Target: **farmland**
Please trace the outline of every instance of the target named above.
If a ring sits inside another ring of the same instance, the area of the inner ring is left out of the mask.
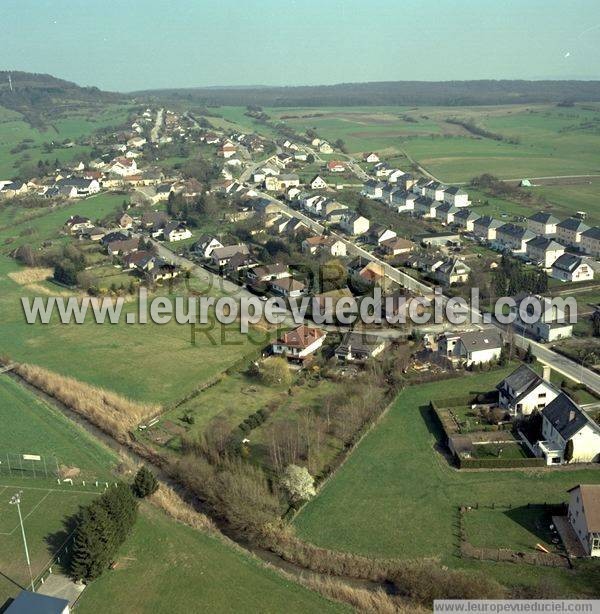
[[[169,520],[161,513],[144,505],[132,535],[123,548],[115,569],[110,571],[87,588],[78,603],[78,610],[83,614],[106,610],[108,603],[113,611],[126,611],[131,613],[172,611],[181,612],[203,611],[220,612],[257,611],[264,612],[339,612],[348,611],[345,607],[331,602],[268,569],[249,555],[226,544],[218,539]]]
[[[343,467],[323,488],[319,495],[302,510],[295,522],[299,533],[303,538],[322,546],[376,556],[410,559],[436,556],[446,565],[484,569],[501,580],[535,584],[543,577],[556,576],[556,582],[576,584],[581,579],[558,576],[557,572],[529,567],[516,570],[512,565],[465,562],[457,557],[456,512],[459,505],[479,505],[517,506],[564,501],[567,488],[581,482],[600,483],[600,473],[591,470],[555,471],[530,471],[456,472],[434,448],[439,432],[428,407],[429,400],[475,391],[481,392],[491,389],[507,372],[500,370],[463,379],[440,382],[409,388],[400,393],[389,412],[375,429],[362,441]],[[503,538],[502,523],[489,525],[490,540],[509,546]]]

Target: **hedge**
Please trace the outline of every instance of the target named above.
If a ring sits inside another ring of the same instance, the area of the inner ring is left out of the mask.
[[[544,467],[546,466],[546,462],[544,458],[532,458],[510,459],[484,459],[462,458],[458,458],[459,468],[462,469],[470,469],[485,468],[489,469],[512,468],[527,468]]]

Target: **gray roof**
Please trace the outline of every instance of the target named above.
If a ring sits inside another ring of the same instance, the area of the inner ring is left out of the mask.
[[[526,240],[534,238],[536,235],[529,230],[521,226],[512,223],[508,223],[503,225],[498,228],[498,232],[512,236],[512,237],[524,239]]]
[[[212,254],[213,258],[218,260],[231,258],[234,255],[239,253],[244,254],[248,254],[249,250],[248,246],[244,244],[234,245],[226,246],[213,250]]]
[[[455,219],[459,219],[467,221],[468,220],[475,220],[479,219],[480,216],[474,212],[469,209],[464,209],[464,208],[460,210],[462,211],[457,212],[455,216]]]
[[[559,222],[558,218],[554,217],[552,214],[541,211],[539,211],[528,218],[528,220],[540,223],[547,224],[556,224]]]
[[[72,186],[78,189],[83,189],[88,188],[93,180],[77,177],[72,177],[68,178],[63,178],[57,181],[56,184],[59,188],[67,186]]]
[[[590,228],[584,232],[582,236],[593,239],[598,240],[600,240],[600,227],[592,227]]]
[[[600,433],[600,427],[575,403],[564,393],[562,392],[542,410],[542,414],[566,441],[571,438],[585,426],[589,424],[595,431]]]
[[[582,232],[586,231],[590,228],[579,219],[575,218],[568,218],[557,224],[557,227],[577,232]]]
[[[495,387],[498,389],[505,389],[509,386],[514,392],[513,396],[515,400],[521,397],[530,391],[544,380],[534,371],[528,366],[524,364],[520,366]]]
[[[504,224],[502,222],[487,215],[480,218],[475,221],[475,226],[486,228],[497,228]]]
[[[458,195],[466,195],[467,193],[466,191],[459,187],[454,186],[449,188],[445,189],[445,193],[449,194]]]
[[[336,353],[348,354],[350,350],[354,354],[358,354],[369,355],[384,342],[383,338],[374,335],[370,335],[358,332],[347,332],[339,346],[336,349]]]
[[[8,614],[61,614],[69,604],[68,600],[29,591],[23,590],[12,602],[9,607],[4,611]]]
[[[477,331],[462,333],[459,335],[462,343],[467,351],[476,351],[494,348],[501,348],[503,344],[502,336],[499,331],[492,329],[489,330]]]
[[[553,239],[541,236],[537,236],[527,242],[527,245],[533,247],[537,249],[542,249],[545,251],[550,251],[560,249],[564,249],[564,247]]]
[[[556,268],[567,272],[571,272],[575,270],[582,264],[583,260],[581,257],[572,254],[566,253],[558,258],[553,264],[553,268]]]

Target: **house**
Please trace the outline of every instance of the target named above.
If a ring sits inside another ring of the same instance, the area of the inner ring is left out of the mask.
[[[447,359],[454,365],[463,364],[468,367],[474,364],[482,364],[499,360],[503,344],[501,333],[495,329],[488,330],[457,333],[447,332],[442,334],[438,339],[438,354]]]
[[[145,138],[138,136],[132,138],[127,141],[127,145],[128,147],[139,148],[143,147],[146,143],[147,142]]]
[[[411,241],[398,237],[395,237],[385,240],[380,243],[380,247],[383,253],[391,256],[395,256],[411,252],[415,248],[415,244]]]
[[[275,200],[271,200],[267,198],[260,198],[251,200],[252,207],[255,212],[259,216],[265,217],[280,213],[281,209],[281,206],[279,202]]]
[[[503,225],[500,221],[488,216],[483,216],[474,221],[473,226],[473,232],[477,238],[487,241],[495,241],[497,237],[496,229]]]
[[[536,443],[540,452],[546,459],[548,465],[568,463],[590,463],[600,461],[600,426],[581,408],[569,397],[562,391],[542,410],[542,439]]]
[[[414,205],[414,211],[415,215],[425,218],[436,218],[436,210],[440,203],[439,201],[436,201],[426,196],[421,196],[415,200]]]
[[[565,245],[573,247],[580,247],[583,233],[591,229],[583,222],[577,218],[568,218],[556,225],[556,238]]]
[[[232,256],[224,267],[225,273],[229,275],[238,274],[242,271],[258,266],[259,263],[249,254],[236,253]]]
[[[55,185],[59,188],[67,187],[70,188],[74,187],[76,190],[76,195],[82,197],[83,197],[100,192],[100,185],[97,179],[89,179],[78,177],[72,177],[70,178],[63,178],[58,180]]]
[[[466,208],[462,208],[461,210],[454,215],[454,222],[457,226],[461,228],[466,232],[472,232],[474,228],[474,224],[476,220],[480,217],[479,215]]]
[[[393,169],[385,162],[381,162],[376,164],[373,168],[376,178],[387,178]]]
[[[525,293],[521,293],[515,297],[515,306],[511,306],[510,310],[514,320],[514,326],[528,333],[540,341],[545,342],[550,342],[565,338],[571,337],[573,333],[573,325],[569,322],[565,312],[556,305],[551,303],[547,304],[547,299],[539,295],[531,296]],[[520,311],[523,301],[527,300],[524,310],[529,316],[528,320],[534,315],[534,308],[531,302],[532,298],[536,300],[541,307],[541,315],[533,321],[522,320]]]
[[[295,151],[293,156],[295,161],[307,162],[308,154],[304,151]]]
[[[374,261],[370,261],[363,267],[358,271],[357,276],[364,282],[370,284],[380,284],[385,278],[385,273],[384,269],[382,265]]]
[[[171,263],[168,263],[159,258],[155,258],[154,266],[146,272],[146,278],[153,283],[167,279],[172,279],[176,277],[180,274],[180,269],[175,265]]]
[[[396,182],[397,187],[399,187],[404,190],[409,190],[414,187],[417,181],[410,173],[405,173],[397,178]]]
[[[119,228],[124,229],[128,229],[132,228],[134,219],[127,213],[122,213],[117,219],[117,224]]]
[[[444,202],[438,206],[435,210],[435,216],[443,225],[448,225],[453,223],[455,214],[461,210],[457,206],[446,202]]]
[[[452,187],[446,188],[443,192],[443,200],[447,203],[459,208],[466,207],[470,204],[467,192],[459,187]]]
[[[81,230],[78,233],[80,237],[93,241],[99,241],[106,235],[108,231],[102,227],[98,227],[94,226],[94,227]]]
[[[233,144],[229,142],[225,142],[219,150],[218,155],[226,159],[230,158],[237,153],[237,149]]]
[[[129,254],[138,250],[139,242],[139,238],[128,238],[123,240],[113,240],[106,243],[107,251],[108,255],[116,255],[125,256]]]
[[[333,149],[330,144],[325,141],[321,141],[321,142],[318,147],[320,153],[329,154],[333,153]]]
[[[528,366],[523,364],[514,371],[496,386],[499,394],[498,404],[502,408],[507,409],[512,416],[526,416],[537,410],[541,410],[558,396],[559,392],[550,382],[550,367],[544,367],[543,376],[540,376]]]
[[[385,183],[372,179],[365,181],[361,193],[368,198],[373,199],[377,199],[382,197]]]
[[[138,173],[138,169],[136,161],[132,158],[123,157],[119,157],[114,159],[109,167],[109,172],[113,173],[121,177],[124,177],[136,175]]]
[[[349,235],[360,235],[368,232],[370,225],[369,220],[357,213],[351,212],[353,213],[345,213],[340,223],[341,228]]]
[[[90,229],[94,227],[94,225],[89,218],[77,215],[75,215],[68,218],[64,225],[66,231],[72,234],[78,233],[83,230]]]
[[[294,186],[300,186],[300,181],[299,176],[295,174],[282,174],[278,176],[267,176],[264,181],[265,189],[269,191],[282,191]]]
[[[199,239],[193,246],[192,251],[197,254],[204,258],[210,258],[212,254],[215,249],[223,247],[222,243],[212,235],[202,235]]]
[[[402,170],[398,169],[394,169],[387,175],[387,179],[388,183],[393,184],[395,185],[405,174]]]
[[[70,614],[69,600],[25,590],[22,590],[19,594],[4,611],[7,614]]]
[[[590,485],[580,485],[568,490],[569,496],[568,512],[567,518],[582,545],[587,556],[594,557],[600,557],[600,485],[596,484]]]
[[[312,179],[310,180],[309,185],[311,189],[316,190],[323,189],[327,188],[327,184],[325,180],[319,175],[317,175]]]
[[[464,262],[455,258],[450,258],[443,262],[435,271],[435,278],[441,283],[446,286],[448,286],[459,283],[465,283],[468,281],[471,270]]]
[[[145,271],[149,270],[154,267],[156,255],[153,252],[145,250],[142,250],[130,253],[123,257],[122,264],[124,269],[137,269]]]
[[[318,328],[301,325],[294,329],[285,333],[273,343],[271,347],[273,354],[286,356],[288,360],[295,361],[301,361],[313,354],[321,348],[326,337],[326,332]]]
[[[342,241],[334,237],[324,236],[320,236],[316,237],[309,237],[302,242],[302,251],[309,254],[326,253],[331,256],[340,257],[345,257],[347,253],[346,244]]]
[[[440,247],[450,245],[456,245],[460,244],[460,235],[455,232],[441,232],[437,233],[429,233],[417,235],[413,237],[414,240],[428,247]]]
[[[373,152],[370,152],[363,154],[363,160],[368,163],[377,163],[381,160],[380,159],[377,153]]]
[[[594,270],[590,265],[585,258],[568,253],[563,253],[560,257],[555,260],[552,265],[551,276],[555,279],[568,282],[574,282],[594,280]]]
[[[165,240],[171,242],[179,241],[187,239],[191,237],[192,233],[183,222],[172,221],[172,222],[167,223],[163,231],[163,235]]]
[[[400,213],[406,211],[414,211],[416,201],[418,196],[412,192],[408,192],[406,189],[398,188],[391,193],[390,202],[390,207]]]
[[[551,238],[545,237],[540,235],[535,237],[527,242],[526,247],[526,251],[527,257],[540,266],[546,269],[550,268],[557,259],[565,253],[565,248],[558,242]]]
[[[600,227],[592,227],[582,233],[581,238],[581,246],[584,252],[596,258],[600,258]]]
[[[369,228],[368,236],[371,241],[377,245],[381,245],[385,241],[395,238],[398,234],[396,232],[379,224],[376,224]]]
[[[283,169],[284,168],[293,161],[293,157],[290,153],[280,152],[273,159],[275,163]]]
[[[221,267],[226,266],[232,257],[237,254],[247,255],[250,253],[247,245],[243,244],[237,244],[214,249],[212,252],[211,257],[214,265]]]
[[[327,164],[327,170],[332,173],[341,173],[345,172],[346,168],[346,166],[344,162],[331,160]]]
[[[154,202],[168,201],[170,195],[172,191],[172,184],[161,184],[156,187],[156,194],[154,198]]]
[[[249,270],[247,274],[248,280],[253,283],[260,282],[264,282],[286,278],[291,276],[286,265],[282,263],[277,263],[269,265],[260,265]]]
[[[287,278],[277,279],[269,282],[269,287],[274,293],[284,297],[297,298],[301,296],[305,293],[307,288],[305,284],[290,277],[285,277]]]
[[[380,354],[385,348],[385,339],[374,335],[352,331],[345,334],[340,344],[335,350],[335,355],[338,360],[349,362],[362,362],[370,358],[373,358]]]
[[[2,185],[0,185],[0,196],[10,198],[14,197],[27,192],[28,188],[26,183],[19,181],[9,181],[7,182],[2,182]]]
[[[423,195],[433,200],[438,201],[443,201],[445,192],[449,188],[437,181],[432,181],[427,183],[424,187]]]
[[[524,227],[511,223],[506,223],[496,229],[496,241],[502,248],[507,249],[516,254],[524,254],[526,251],[527,242],[535,237],[534,233]]]
[[[551,214],[546,212],[540,211],[527,218],[526,224],[528,229],[537,235],[549,237],[555,237],[557,232],[557,225],[560,221]]]

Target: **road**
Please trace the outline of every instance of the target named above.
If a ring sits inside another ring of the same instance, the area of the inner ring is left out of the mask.
[[[153,143],[158,142],[160,129],[162,126],[164,114],[164,107],[158,110],[155,122],[150,134],[150,139]]]

